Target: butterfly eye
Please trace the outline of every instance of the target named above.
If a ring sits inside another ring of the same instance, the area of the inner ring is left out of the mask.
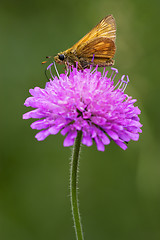
[[[64,59],[64,54],[60,54],[59,57],[59,58],[62,62]]]

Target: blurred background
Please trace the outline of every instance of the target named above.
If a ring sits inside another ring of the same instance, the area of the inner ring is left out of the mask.
[[[22,120],[22,115],[29,110],[23,105],[26,98],[30,96],[29,89],[38,86],[44,88],[47,80],[44,74],[45,66],[40,64],[47,55],[53,55],[70,47],[89,31],[106,15],[111,14],[116,18],[117,30],[115,66],[119,71],[120,76],[127,73],[130,78],[130,83],[127,88],[127,93],[137,99],[137,104],[142,111],[140,118],[143,125],[143,131],[138,142],[130,142],[126,151],[121,150],[116,144],[111,143],[104,152],[98,152],[95,145],[89,148],[83,146],[81,155],[79,188],[80,210],[82,218],[85,239],[99,240],[160,240],[160,140],[159,75],[159,44],[160,40],[159,25],[159,16],[160,2],[156,0],[149,1],[141,0],[114,0],[110,1],[100,0],[67,1],[63,0],[55,1],[30,0],[24,1],[17,0],[11,1],[7,0],[0,3],[0,66],[1,86],[0,101],[1,105],[0,182],[0,235],[2,240],[42,240],[46,239],[67,240],[75,239],[74,231],[70,208],[69,191],[69,167],[71,148],[63,148],[64,137],[59,134],[55,136],[49,136],[44,142],[38,142],[34,137],[37,131],[31,129],[30,125],[34,120]],[[64,72],[63,68],[59,68],[60,72]]]

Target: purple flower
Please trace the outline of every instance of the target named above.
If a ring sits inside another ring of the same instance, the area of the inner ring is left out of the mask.
[[[66,73],[57,77],[53,77],[46,85],[44,89],[37,87],[29,90],[32,97],[27,98],[24,104],[26,106],[36,108],[34,110],[24,114],[22,119],[36,118],[40,120],[31,123],[31,128],[34,129],[41,130],[36,136],[37,140],[41,141],[51,134],[55,135],[60,131],[62,135],[67,135],[64,141],[64,146],[72,146],[79,130],[83,132],[82,143],[88,146],[91,146],[94,140],[99,151],[104,151],[105,149],[104,145],[108,145],[112,140],[124,150],[128,147],[126,144],[131,140],[137,141],[142,130],[140,129],[143,125],[139,122],[139,118],[138,116],[141,112],[137,106],[133,106],[136,100],[124,93],[124,91],[129,81],[128,75],[125,82],[125,74],[114,86],[114,79],[119,70],[112,68],[112,72],[110,77],[108,77],[108,71],[104,70],[103,74],[95,69],[87,69],[80,71],[73,67],[70,71],[69,75]]]

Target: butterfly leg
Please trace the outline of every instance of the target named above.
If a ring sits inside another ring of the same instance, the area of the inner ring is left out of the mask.
[[[113,59],[107,59],[106,62],[106,66],[113,66],[115,62]]]
[[[93,65],[93,62],[91,62],[91,63],[84,58],[80,58],[79,63],[79,64],[81,68],[79,69],[83,69],[82,70],[86,68],[90,68],[90,65]]]

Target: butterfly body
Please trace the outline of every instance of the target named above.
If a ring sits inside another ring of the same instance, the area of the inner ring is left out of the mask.
[[[56,62],[60,64],[64,64],[68,67],[69,66],[76,66],[76,64],[78,64],[78,68],[81,69],[89,68],[91,64],[93,66],[99,65],[98,66],[100,67],[111,66],[115,63],[114,62],[113,58],[116,50],[115,44],[116,32],[116,27],[115,20],[111,14],[100,21],[100,23],[98,24],[87,34],[72,47],[63,52],[58,53],[54,58]]]

